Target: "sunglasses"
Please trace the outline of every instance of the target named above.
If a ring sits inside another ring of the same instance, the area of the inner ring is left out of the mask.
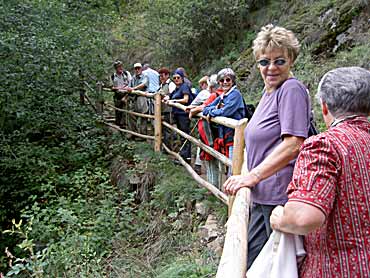
[[[141,69],[141,67],[136,67],[133,69],[137,70]]]
[[[228,83],[232,81],[232,79],[231,78],[227,78],[223,79],[223,78],[218,81],[221,83],[227,82]]]
[[[268,66],[272,63],[274,64],[272,65],[278,66],[282,66],[286,64],[286,60],[282,58],[281,58],[271,61],[267,59],[262,59],[256,62],[261,66],[264,67]]]
[[[173,76],[172,79],[174,80],[181,79],[181,77],[179,76]]]

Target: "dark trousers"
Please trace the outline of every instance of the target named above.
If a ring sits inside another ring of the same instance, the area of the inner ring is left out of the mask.
[[[248,233],[248,253],[247,268],[248,270],[260,252],[267,241],[272,231],[270,224],[270,216],[272,211],[277,205],[264,205],[252,203],[251,213],[249,222]]]
[[[123,109],[125,105],[125,101],[122,100],[125,95],[123,93],[119,92],[115,92],[114,95],[114,104],[116,108]],[[116,110],[115,111],[115,124],[119,126],[123,126],[125,122],[124,112]]]
[[[168,147],[171,149],[173,148],[173,142],[175,138],[175,135],[173,131],[167,127],[165,126],[163,126],[163,143]],[[170,124],[174,123],[173,122],[172,112],[163,112],[164,121]]]
[[[187,115],[178,114],[174,114],[174,121],[178,129],[179,129],[187,134],[190,134],[190,120]],[[191,146],[190,142],[183,137],[181,135],[181,141],[180,139],[181,145],[180,156],[186,160],[188,162],[190,162],[191,158]],[[185,140],[186,142],[184,146],[184,144]]]

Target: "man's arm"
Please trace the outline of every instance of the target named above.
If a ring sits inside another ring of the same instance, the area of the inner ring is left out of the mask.
[[[128,91],[137,90],[143,90],[147,88],[149,84],[149,81],[147,76],[144,76],[144,77],[141,83],[136,86],[132,87],[131,85],[129,89],[128,87]]]
[[[270,217],[270,221],[272,229],[281,231],[283,232],[301,235],[305,235],[317,229],[323,225],[326,219],[325,214],[318,208],[312,205],[301,202],[293,201],[289,201],[284,207],[280,206],[276,207],[272,212]]]
[[[142,83],[134,87],[132,87],[132,90],[138,90],[145,89],[146,86],[145,83]]]

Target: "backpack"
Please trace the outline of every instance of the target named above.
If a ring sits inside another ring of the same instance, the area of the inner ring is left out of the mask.
[[[245,119],[246,117],[249,121],[251,119],[255,110],[255,106],[252,104],[246,104],[246,103],[243,98],[243,102],[245,111]]]
[[[127,71],[123,71],[123,75],[127,78],[128,78],[128,72]],[[112,83],[114,81],[114,77],[115,73],[114,72],[111,76]]]
[[[316,127],[316,123],[315,123],[313,115],[313,111],[312,110],[310,117],[310,123],[308,133],[308,137],[309,137],[319,134],[319,132]]]

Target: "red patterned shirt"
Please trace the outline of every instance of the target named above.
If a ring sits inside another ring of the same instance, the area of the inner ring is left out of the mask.
[[[289,201],[297,201],[312,205],[321,210],[326,215],[326,220],[323,226],[305,237],[305,247],[307,256],[300,270],[300,277],[314,278],[323,277],[328,278],[343,277],[370,277],[370,124],[366,117],[358,117],[340,123],[327,131],[305,141],[296,163],[292,181],[288,188]]]

